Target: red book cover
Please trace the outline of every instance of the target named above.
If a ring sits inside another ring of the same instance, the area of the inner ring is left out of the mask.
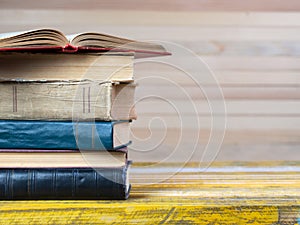
[[[167,56],[172,54],[168,52],[161,52],[142,50],[120,49],[122,48],[109,48],[87,47],[77,47],[70,45],[68,45],[64,47],[57,46],[37,47],[29,47],[7,48],[0,48],[0,52],[19,52],[40,53],[68,53],[66,54],[74,53],[72,54],[81,53],[93,53],[110,52],[108,51],[115,52],[134,52],[135,54],[135,58],[144,58],[148,57]]]

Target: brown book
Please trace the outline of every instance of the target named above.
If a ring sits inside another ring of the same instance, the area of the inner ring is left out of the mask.
[[[99,53],[77,54],[65,54],[43,53],[37,53],[1,52],[0,50],[0,60],[1,64],[0,73],[0,80],[8,80],[43,81],[60,81],[71,80],[75,81],[82,80],[92,80],[101,82],[106,81],[125,82],[129,82],[133,81],[133,65],[134,53]]]
[[[4,150],[0,151],[0,168],[85,168],[89,167],[102,168],[121,167],[126,165],[127,161],[127,152],[126,147],[125,149],[116,151],[90,151],[92,150],[67,152],[63,150],[52,151],[40,150],[28,151],[24,152],[18,149],[14,150]]]
[[[86,120],[92,119],[108,121],[113,120],[127,120],[136,119],[134,104],[134,96],[135,84],[104,82],[100,83],[93,81],[61,81],[33,82],[24,82],[0,82],[0,93],[1,97],[0,108],[0,119],[5,120]]]

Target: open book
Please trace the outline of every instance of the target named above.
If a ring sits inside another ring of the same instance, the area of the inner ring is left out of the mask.
[[[48,51],[75,52],[92,52],[111,51],[124,52],[133,51],[139,53],[145,53],[163,55],[169,55],[169,54],[162,45],[131,40],[114,36],[98,33],[84,33],[69,35],[65,35],[60,31],[52,29],[40,29],[36,30],[0,34],[0,51],[35,51],[39,52]]]

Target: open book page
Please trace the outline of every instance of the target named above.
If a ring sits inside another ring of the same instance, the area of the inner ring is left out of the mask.
[[[29,32],[31,32],[35,30],[30,30],[28,31],[23,31],[15,32],[1,33],[0,36],[0,40],[3,39],[4,39],[20,35],[25,34]]]
[[[26,47],[28,46],[32,47],[51,46],[65,46],[68,42],[64,34],[59,31],[52,29],[39,29],[37,30],[32,30],[17,32],[8,33],[0,34],[0,47],[8,48],[13,47],[17,48],[20,47]]]
[[[72,45],[79,46],[84,46],[103,47],[115,47],[124,44],[128,43],[135,42],[134,40],[127,39],[111,35],[101,33],[93,32],[85,32],[83,33],[79,33],[75,34],[67,35],[66,36],[68,40]]]
[[[42,29],[23,31],[0,34],[0,52],[5,51],[44,51],[55,48],[55,51],[59,51],[71,53],[72,52],[90,52],[105,51],[110,49],[116,51],[133,51],[137,53],[160,55],[168,55],[168,54],[162,45],[153,43],[141,42],[105,34],[92,32],[72,34],[67,36],[57,30],[44,28],[46,29]],[[140,57],[149,57],[148,55]]]
[[[97,48],[120,49],[134,51],[143,51],[162,52],[166,52],[166,51],[163,46],[153,43],[141,42],[110,35],[99,33],[87,32],[89,33],[83,33],[68,35],[67,37],[72,46],[82,47]]]

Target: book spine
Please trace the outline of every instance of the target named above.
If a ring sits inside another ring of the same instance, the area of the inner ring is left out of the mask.
[[[62,120],[72,120],[72,118],[84,119],[92,119],[108,121],[113,119],[110,114],[111,110],[111,101],[112,83],[107,82],[101,83],[89,81],[81,82],[72,81],[56,82],[18,81],[2,81],[0,84],[1,104],[0,113],[0,119],[5,120]],[[129,113],[127,113],[127,117],[129,117]],[[124,119],[131,119],[129,118],[121,118]]]
[[[113,127],[116,122],[89,122],[55,121],[28,121],[6,120],[0,120],[0,148],[3,149],[69,149],[92,150],[112,150],[120,146],[113,146]]]
[[[115,200],[127,199],[129,194],[130,186],[128,183],[128,166],[117,168],[102,168],[98,169],[88,168],[49,168],[45,169],[41,168],[32,168],[28,169],[24,168],[8,169],[4,168],[0,169],[0,200],[28,200],[51,199],[106,199]]]
[[[0,60],[1,64],[0,77],[1,80],[13,80],[20,81],[24,80],[31,81],[64,81],[68,80],[75,81],[79,81],[86,80],[102,82],[106,81],[127,82],[133,82],[133,54],[128,53],[124,54],[116,54],[112,56],[111,54],[53,54],[21,52],[17,53],[16,52],[12,53],[0,53]]]

